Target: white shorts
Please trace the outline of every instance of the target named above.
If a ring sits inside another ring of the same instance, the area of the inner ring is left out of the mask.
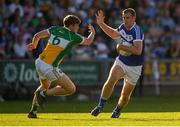
[[[38,73],[40,81],[41,80],[46,79],[50,81],[51,82],[56,80],[60,78],[59,77],[63,75],[64,74],[58,67],[54,67],[51,65],[46,63],[39,58],[37,60],[36,58],[35,64],[36,70]]]
[[[118,56],[115,61],[113,66],[117,65],[121,67],[123,69],[124,73],[124,78],[123,76],[124,80],[125,80],[131,84],[132,85],[136,85],[137,82],[141,74],[142,69],[142,65],[140,66],[129,66],[125,64],[120,60],[119,60]]]

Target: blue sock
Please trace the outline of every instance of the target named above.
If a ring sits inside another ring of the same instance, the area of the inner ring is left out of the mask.
[[[119,113],[119,111],[120,113],[122,109],[118,104],[114,110],[115,111]]]
[[[38,106],[34,105],[32,105],[32,107],[30,111],[31,113],[32,111],[35,115],[37,112],[37,110]]]
[[[103,97],[101,97],[99,101],[99,102],[98,106],[102,108],[104,108],[105,103],[106,105],[107,99]]]

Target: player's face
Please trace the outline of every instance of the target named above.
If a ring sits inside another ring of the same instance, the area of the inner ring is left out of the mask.
[[[72,26],[72,31],[74,32],[78,32],[79,28],[79,24],[75,24],[73,25]]]
[[[135,21],[136,17],[131,15],[131,13],[124,13],[126,14],[122,14],[123,21],[126,27],[126,28],[130,29],[133,25]]]

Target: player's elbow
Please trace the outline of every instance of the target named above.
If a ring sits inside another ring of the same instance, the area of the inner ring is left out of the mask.
[[[90,42],[85,43],[86,46],[88,46],[93,42],[88,41]]]
[[[82,43],[82,45],[86,45],[87,46],[91,45],[92,41],[93,40],[88,39],[84,39],[86,40]]]
[[[112,39],[116,39],[119,38],[119,35],[115,34],[112,33],[110,36]]]
[[[118,31],[112,31],[109,35],[112,39],[116,39],[120,37],[119,33],[116,32]]]

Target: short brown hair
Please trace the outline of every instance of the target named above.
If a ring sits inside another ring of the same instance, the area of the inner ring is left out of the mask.
[[[122,14],[130,13],[133,17],[136,16],[136,11],[132,8],[128,8],[124,10],[123,10]]]
[[[66,15],[68,16],[64,17],[63,22],[64,26],[69,27],[70,25],[79,24],[81,23],[81,21],[77,16],[73,15]]]

